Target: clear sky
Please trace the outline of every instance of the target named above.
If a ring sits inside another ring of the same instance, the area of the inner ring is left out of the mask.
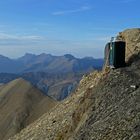
[[[27,52],[36,54],[43,53],[50,53],[54,55],[60,55],[70,53],[78,57],[91,56],[96,58],[103,57],[103,50],[106,42],[110,40],[111,36],[115,36],[119,32],[127,28],[140,27],[140,0],[0,0],[0,54],[15,58],[20,56]]]

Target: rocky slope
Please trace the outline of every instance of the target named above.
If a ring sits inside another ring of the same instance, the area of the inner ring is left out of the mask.
[[[76,91],[69,97],[56,106],[49,112],[45,114],[36,121],[24,129],[18,134],[9,139],[12,140],[26,140],[24,139],[33,140],[127,140],[140,140],[140,77],[140,52],[135,53],[134,50],[129,57],[129,62],[127,67],[117,69],[113,70],[106,69],[101,72],[95,72],[88,75],[84,76],[79,85]],[[136,39],[138,36],[135,36]],[[130,31],[133,32],[133,30]]]
[[[86,114],[88,114],[84,124],[75,130],[75,133],[73,137],[74,140],[79,140],[83,139],[88,140],[94,139],[92,140],[125,140],[123,139],[132,140],[136,140],[140,139],[140,71],[139,67],[140,63],[140,59],[136,61],[130,66],[129,67],[116,70],[110,72],[106,78],[102,82],[101,80],[100,85],[96,86],[92,91],[90,96],[91,100],[91,105],[89,109]]]
[[[0,86],[0,139],[2,140],[6,140],[10,137],[14,135],[22,129],[37,119],[44,113],[45,113],[51,109],[56,103],[55,101],[48,97],[43,95],[38,89],[34,88],[31,84],[24,80],[20,78],[2,86]]]

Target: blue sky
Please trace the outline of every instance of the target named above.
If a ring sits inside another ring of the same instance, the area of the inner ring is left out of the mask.
[[[103,57],[103,50],[106,42],[110,40],[111,36],[116,36],[118,32],[128,28],[140,27],[140,0],[0,0],[0,54],[15,58],[20,56],[27,52],[30,53],[40,54],[41,53],[50,53],[56,55],[62,55],[68,53],[70,53],[78,57],[91,56],[96,58]]]

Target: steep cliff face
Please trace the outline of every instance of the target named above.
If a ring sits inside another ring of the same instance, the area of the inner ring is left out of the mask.
[[[127,67],[117,69],[113,70],[109,70],[105,69],[104,71],[100,72],[97,71],[88,75],[85,75],[81,81],[76,91],[72,95],[52,109],[51,112],[45,114],[35,122],[23,130],[18,134],[10,140],[26,140],[24,139],[33,140],[39,139],[58,140],[127,140],[140,140],[140,77],[140,54],[138,50],[136,54],[134,49],[129,57],[131,61]],[[128,41],[126,39],[127,46],[129,43],[129,38]],[[137,46],[138,41],[133,47]]]

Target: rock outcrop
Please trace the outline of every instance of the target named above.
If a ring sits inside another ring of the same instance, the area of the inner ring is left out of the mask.
[[[118,38],[126,42],[126,61],[128,61],[130,57],[134,54],[137,54],[140,50],[140,28],[136,28],[134,29],[128,29],[124,31],[119,33]]]

